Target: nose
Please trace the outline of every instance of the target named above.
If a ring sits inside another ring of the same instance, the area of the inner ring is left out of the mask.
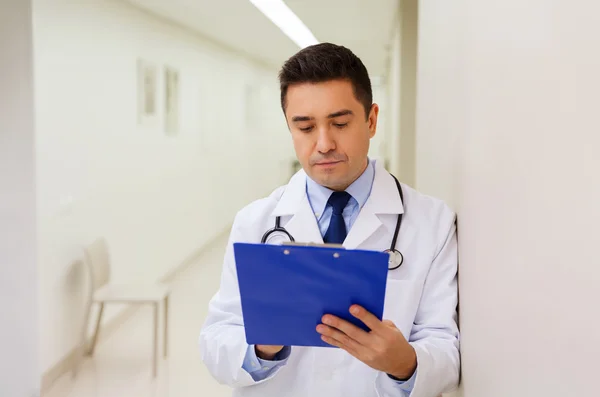
[[[330,131],[327,127],[323,127],[318,130],[317,146],[316,149],[321,153],[325,154],[333,150],[335,150],[336,146],[335,142]]]

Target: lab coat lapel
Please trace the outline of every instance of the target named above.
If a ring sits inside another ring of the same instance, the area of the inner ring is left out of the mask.
[[[316,218],[307,199],[301,201],[296,213],[292,215],[291,219],[289,221],[285,226],[289,233],[295,238],[296,242],[311,243],[323,243],[323,241]]]
[[[377,231],[384,224],[378,215],[385,214],[399,214],[404,212],[403,204],[398,192],[396,184],[393,178],[381,164],[376,163],[375,177],[373,182],[373,186],[369,198],[361,210],[348,235],[343,245],[349,249],[356,249]]]
[[[368,205],[369,201],[367,202],[359,214],[344,242],[344,247],[348,249],[355,249],[380,228],[382,223],[378,216],[373,212],[370,205]]]
[[[294,238],[296,242],[319,243],[323,243],[323,241],[316,218],[314,214],[306,193],[306,174],[301,170],[292,177],[272,214],[274,216],[282,216],[282,225]]]

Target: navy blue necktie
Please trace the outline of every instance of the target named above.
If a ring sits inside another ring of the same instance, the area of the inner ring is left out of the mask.
[[[344,192],[333,192],[328,201],[328,204],[332,206],[332,214],[328,229],[324,236],[324,243],[342,244],[346,238],[347,234],[345,223],[343,216],[343,211],[351,197],[350,193]]]

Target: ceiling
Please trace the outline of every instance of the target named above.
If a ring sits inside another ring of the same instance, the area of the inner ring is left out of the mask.
[[[126,0],[137,6],[195,31],[231,49],[242,53],[278,69],[284,61],[298,51],[299,47],[286,36],[266,17],[247,0]],[[287,4],[309,28],[320,42],[331,42],[348,47],[360,57],[373,77],[383,77],[386,72],[388,48],[392,35],[399,0],[284,0]]]

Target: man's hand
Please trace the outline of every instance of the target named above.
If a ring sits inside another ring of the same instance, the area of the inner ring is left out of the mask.
[[[417,367],[417,359],[415,350],[407,341],[398,328],[389,320],[380,321],[377,317],[358,305],[353,305],[350,309],[350,313],[364,323],[372,332],[367,332],[344,320],[332,315],[325,315],[322,320],[324,324],[317,325],[317,331],[321,334],[324,341],[329,344],[343,349],[367,365],[375,369],[386,373],[402,380],[410,379]]]
[[[282,350],[284,346],[259,345],[255,345],[255,350],[257,357],[258,357],[264,360],[273,360],[277,354],[278,353]]]

